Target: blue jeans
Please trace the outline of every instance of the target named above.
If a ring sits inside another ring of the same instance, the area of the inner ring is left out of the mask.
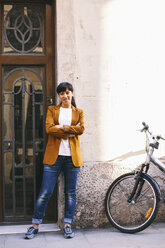
[[[64,173],[65,191],[64,190],[65,196],[65,208],[64,219],[64,223],[72,223],[74,215],[76,204],[76,192],[77,176],[80,169],[79,167],[75,167],[73,164],[72,159],[70,156],[58,156],[58,157],[54,165],[50,166],[51,165],[44,165],[44,170],[42,183],[40,193],[37,200],[33,215],[32,222],[34,224],[38,224],[42,223],[48,202],[54,190],[55,185],[58,177],[61,171],[65,172]]]

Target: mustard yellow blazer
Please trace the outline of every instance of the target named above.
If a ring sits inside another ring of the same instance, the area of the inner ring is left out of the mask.
[[[83,110],[76,108],[72,105],[72,121],[70,126],[65,126],[65,130],[56,127],[56,125],[59,125],[59,121],[60,105],[56,106],[49,106],[47,111],[46,122],[46,132],[48,135],[48,140],[44,156],[43,164],[53,165],[56,161],[59,153],[60,142],[61,144],[61,138],[65,138],[67,133],[68,134],[74,134],[74,136],[73,137],[69,137],[69,142],[71,150],[71,154],[73,163],[75,167],[80,167],[83,163],[81,155],[80,144],[79,135],[83,134],[84,130],[85,130],[84,119],[84,115]]]

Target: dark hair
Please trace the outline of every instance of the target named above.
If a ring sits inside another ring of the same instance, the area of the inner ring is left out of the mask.
[[[67,90],[67,89],[73,93],[74,90],[73,89],[72,83],[71,85],[69,82],[64,82],[60,83],[57,87],[57,90],[56,88],[57,94],[58,94]],[[75,107],[76,107],[76,103],[74,97],[72,96],[71,104]]]

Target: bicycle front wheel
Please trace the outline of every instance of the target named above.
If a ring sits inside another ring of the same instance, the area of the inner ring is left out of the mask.
[[[152,223],[156,216],[159,208],[159,198],[158,191],[153,181],[144,174],[143,175],[144,184],[143,185],[140,196],[136,199],[132,199],[132,201],[128,203],[128,198],[131,194],[136,181],[134,173],[128,173],[121,176],[114,181],[110,186],[107,192],[105,200],[105,208],[107,216],[112,225],[119,230],[126,233],[133,233],[141,231],[148,227]]]

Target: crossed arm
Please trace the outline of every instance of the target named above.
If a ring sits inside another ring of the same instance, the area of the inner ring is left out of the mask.
[[[58,138],[68,139],[66,138],[70,137],[74,137],[76,135],[80,135],[84,132],[85,128],[84,121],[84,115],[83,111],[80,112],[80,116],[78,125],[59,125],[55,125],[54,122],[52,110],[49,107],[48,109],[46,119],[46,130],[47,134],[51,134]]]

